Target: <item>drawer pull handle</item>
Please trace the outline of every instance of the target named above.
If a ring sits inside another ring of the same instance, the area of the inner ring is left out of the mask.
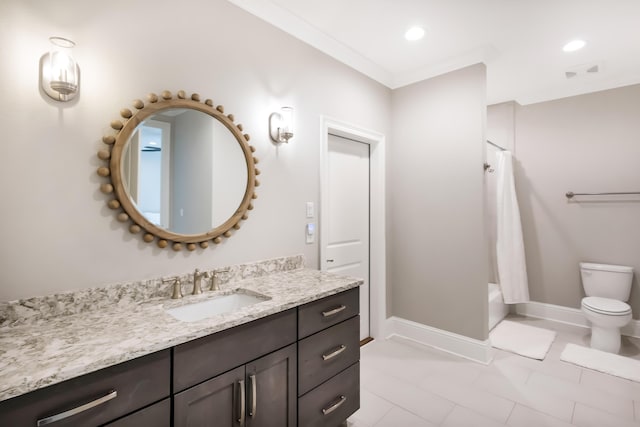
[[[238,385],[240,399],[239,400],[239,405],[240,407],[238,413],[239,411],[240,416],[238,420],[237,420],[240,426],[240,427],[244,427],[245,423],[245,384],[244,380],[239,380]]]
[[[37,420],[37,427],[48,425],[62,420],[83,412],[107,402],[117,397],[117,390],[110,390],[106,395],[92,401],[69,410],[61,413]]]
[[[339,397],[338,401],[334,403],[327,408],[323,408],[322,411],[323,415],[328,415],[340,407],[347,399],[344,395],[343,395]]]
[[[336,350],[328,354],[323,354],[322,357],[323,361],[326,361],[331,359],[337,356],[346,350],[347,347],[344,345],[340,345]]]
[[[254,415],[255,417],[257,403],[256,398],[257,400],[257,387],[256,376],[257,375],[253,374],[249,376],[249,380],[251,385],[251,409],[249,412],[249,416],[253,417]]]
[[[331,310],[325,311],[322,312],[323,317],[329,317],[337,314],[341,312],[346,309],[346,306],[344,305],[340,305],[340,306]]]

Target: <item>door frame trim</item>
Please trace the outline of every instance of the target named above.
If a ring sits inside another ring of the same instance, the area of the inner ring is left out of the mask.
[[[384,326],[386,318],[386,260],[385,203],[385,136],[381,133],[326,116],[321,115],[320,155],[320,200],[319,223],[319,262],[320,270],[327,270],[324,261],[325,255],[324,243],[328,240],[326,228],[328,191],[328,135],[332,134],[370,145],[370,187],[369,192],[370,196],[369,277],[370,301],[369,320],[371,338],[383,338]]]

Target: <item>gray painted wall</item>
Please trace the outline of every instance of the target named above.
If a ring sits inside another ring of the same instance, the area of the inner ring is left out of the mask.
[[[581,198],[582,202],[568,202],[564,195],[568,191],[581,192],[640,191],[640,85],[626,87],[515,108],[516,183],[522,216],[529,283],[532,300],[540,302],[578,308],[584,295],[580,278],[578,262],[583,261],[598,262],[633,266],[636,272],[630,301],[635,319],[640,319],[640,290],[638,279],[640,266],[640,197],[613,198],[609,197]]]
[[[176,2],[110,0],[106,2],[4,0],[0,2],[0,94],[0,119],[3,125],[3,166],[0,170],[0,192],[3,202],[0,230],[4,243],[0,249],[0,301],[108,284],[190,272],[197,268],[210,268],[286,255],[303,254],[309,267],[317,268],[318,245],[305,245],[305,201],[319,202],[319,161],[320,115],[326,115],[389,135],[390,90],[223,0],[187,0]],[[139,236],[132,236],[106,205],[106,198],[99,190],[97,151],[103,147],[101,136],[112,132],[109,125],[123,107],[131,108],[131,100],[164,90],[196,92],[225,106],[225,113],[232,113],[250,135],[262,172],[253,211],[233,237],[206,250],[176,252],[143,243]],[[49,49],[51,35],[67,36],[77,42],[74,53],[81,70],[81,93],[76,101],[64,105],[48,99],[38,89],[38,61]],[[296,107],[296,136],[287,144],[275,148],[268,136],[268,115],[285,104]]]
[[[392,93],[392,141],[388,154],[387,214],[389,221],[387,237],[388,271],[388,285],[391,290],[391,315],[478,339],[487,339],[487,249],[483,211],[485,202],[482,165],[484,161],[486,104],[485,65],[479,64],[396,90]]]
[[[175,4],[145,0],[133,2],[116,0],[103,4],[69,2],[44,3],[34,0],[10,0],[0,3],[0,47],[8,60],[0,62],[0,93],[0,116],[5,124],[5,155],[13,160],[0,169],[0,188],[5,208],[0,228],[6,243],[0,250],[0,301],[161,276],[302,252],[310,268],[317,268],[318,246],[304,243],[305,201],[319,202],[319,115],[326,115],[387,135],[389,213],[388,217],[390,314],[479,339],[487,338],[486,244],[484,239],[482,170],[485,110],[485,66],[477,65],[396,91],[392,103],[390,90],[223,0],[187,0],[180,3],[182,19],[175,19]],[[225,106],[250,133],[262,173],[251,217],[233,237],[210,249],[176,253],[145,244],[118,222],[99,189],[97,150],[103,147],[101,139],[122,107],[130,107],[131,100],[164,90],[197,92]],[[38,58],[49,50],[48,38],[52,33],[67,36],[78,42],[74,53],[82,70],[81,95],[71,104],[56,104],[38,91]],[[285,104],[296,107],[296,134],[289,144],[275,147],[268,138],[268,115]],[[134,43],[131,34],[113,28],[137,28],[147,22],[170,23],[172,31],[138,31]],[[202,29],[211,29],[210,37],[202,37]],[[390,131],[392,119],[397,123],[393,136]],[[18,176],[22,186],[14,185]]]
[[[488,140],[508,150],[515,151],[515,112],[517,104],[515,101],[511,101],[492,105],[487,109],[487,128],[486,135]]]

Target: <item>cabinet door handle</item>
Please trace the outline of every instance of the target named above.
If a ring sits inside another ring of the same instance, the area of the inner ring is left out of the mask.
[[[340,407],[347,399],[343,394],[336,402],[332,404],[328,407],[327,408],[323,408],[322,411],[323,415],[328,415]]]
[[[329,317],[337,314],[341,312],[346,309],[346,306],[344,305],[340,305],[340,306],[335,308],[331,310],[325,311],[322,312],[323,317]]]
[[[257,383],[255,374],[253,374],[249,376],[249,380],[251,385],[251,402],[250,404],[251,408],[248,415],[252,417],[255,416],[257,404]]]
[[[347,346],[345,345],[340,345],[337,349],[332,352],[328,354],[323,354],[322,357],[323,361],[326,361],[331,359],[337,356],[346,350]]]
[[[245,423],[245,384],[244,380],[239,380],[238,385],[240,399],[239,397],[239,411],[240,416],[238,420],[240,427],[244,427]]]
[[[37,427],[48,425],[57,422],[85,411],[100,405],[109,401],[117,397],[117,390],[111,390],[105,395],[92,401],[74,408],[61,413],[37,420]]]

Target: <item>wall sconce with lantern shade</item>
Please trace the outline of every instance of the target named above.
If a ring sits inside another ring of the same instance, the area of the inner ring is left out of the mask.
[[[52,44],[52,50],[43,56],[41,63],[41,87],[48,96],[57,101],[66,102],[72,100],[77,95],[79,88],[79,68],[71,53],[71,49],[76,45],[74,41],[61,37],[50,37],[49,39]]]
[[[293,129],[293,107],[281,107],[280,112],[274,112],[269,117],[269,131],[271,140],[276,144],[283,143],[287,143],[294,136]]]

